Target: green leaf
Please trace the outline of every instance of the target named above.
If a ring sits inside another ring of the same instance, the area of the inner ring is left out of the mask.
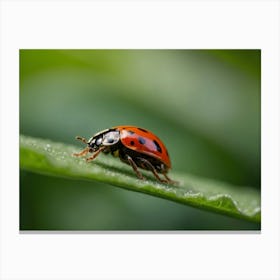
[[[179,182],[178,186],[163,184],[157,182],[149,172],[142,171],[147,180],[138,180],[133,171],[129,166],[110,156],[102,155],[98,156],[93,162],[86,163],[84,159],[75,157],[72,154],[79,151],[83,148],[67,144],[54,142],[49,140],[30,137],[21,135],[20,138],[20,168],[30,171],[47,175],[65,177],[71,179],[79,179],[93,181],[99,181],[130,190],[144,193],[196,207],[259,223],[261,219],[260,194],[257,190],[247,187],[234,186],[226,183],[210,179],[201,178],[188,174],[183,174],[171,172],[170,177]]]

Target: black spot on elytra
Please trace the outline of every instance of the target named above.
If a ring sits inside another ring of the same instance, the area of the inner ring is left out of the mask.
[[[159,144],[156,140],[153,140],[153,142],[155,145],[158,152],[162,153],[162,150]]]
[[[130,141],[130,145],[134,146],[135,142],[134,144],[134,141]]]
[[[128,130],[128,134],[132,135],[136,132],[130,130]]]
[[[140,144],[145,144],[146,142],[146,140],[144,138],[140,137],[138,137],[138,140]]]
[[[144,129],[138,127],[138,130],[142,131],[147,133],[148,131]]]

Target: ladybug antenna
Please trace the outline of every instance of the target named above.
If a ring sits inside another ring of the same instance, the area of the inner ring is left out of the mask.
[[[85,138],[78,136],[76,136],[76,139],[86,144],[87,144],[87,140]]]

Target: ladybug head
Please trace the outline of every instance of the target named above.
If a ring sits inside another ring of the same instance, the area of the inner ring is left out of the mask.
[[[120,135],[118,131],[112,130],[108,130],[110,131],[101,132],[95,135],[91,138],[90,138],[88,142],[89,152],[94,152],[98,150],[103,146],[111,146],[119,142],[120,138]]]

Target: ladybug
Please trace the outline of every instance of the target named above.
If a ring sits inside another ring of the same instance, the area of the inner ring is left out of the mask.
[[[174,182],[167,175],[167,173],[171,167],[170,157],[166,148],[160,139],[151,132],[145,129],[133,126],[116,126],[97,133],[87,141],[84,137],[77,136],[76,139],[81,141],[88,146],[79,153],[75,153],[74,156],[83,156],[89,153],[93,153],[94,154],[86,159],[87,162],[93,160],[98,156],[100,152],[107,154],[111,153],[114,157],[119,157],[121,161],[131,166],[139,179],[145,179],[138,168],[141,168],[152,172],[157,180],[161,182],[173,184]],[[165,179],[160,177],[159,173],[163,175]]]

